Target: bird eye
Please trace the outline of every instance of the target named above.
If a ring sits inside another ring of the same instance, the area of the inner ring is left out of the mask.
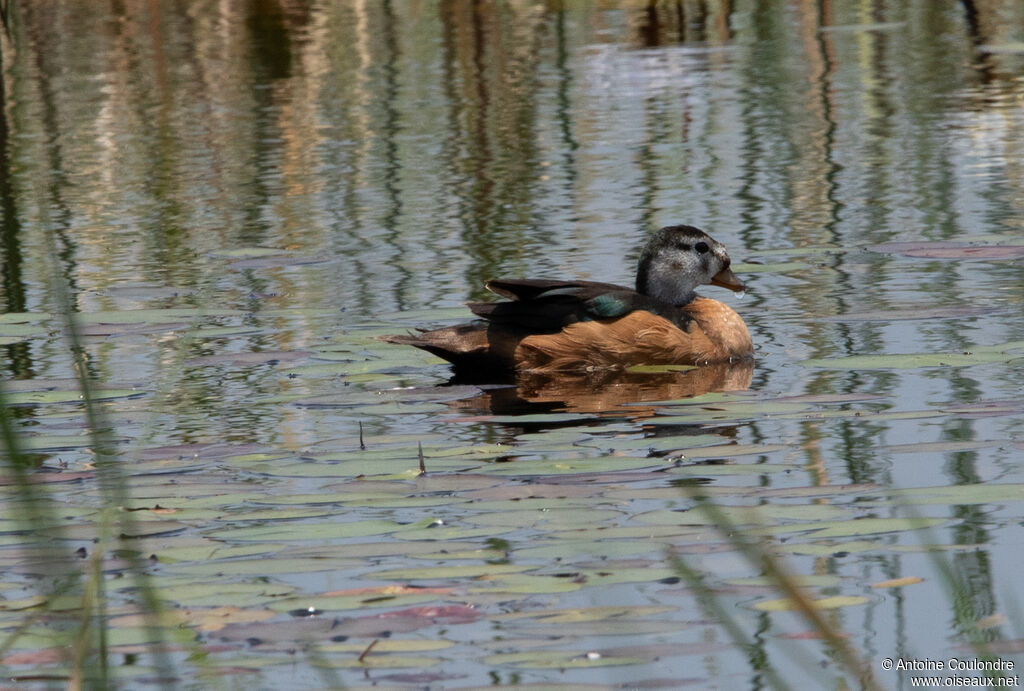
[[[695,244],[694,249],[699,253],[703,254],[708,252],[710,248],[707,243],[702,241]]]

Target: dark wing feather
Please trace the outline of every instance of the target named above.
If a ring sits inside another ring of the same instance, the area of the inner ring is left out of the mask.
[[[564,326],[588,318],[582,303],[578,300],[559,296],[531,299],[489,303],[469,303],[468,306],[473,313],[492,323],[520,328],[532,333],[552,333],[561,330]]]
[[[617,290],[628,290],[620,286],[607,283],[580,281],[569,281],[554,279],[491,279],[484,285],[488,290],[513,300],[529,300],[537,298],[550,291],[557,290],[581,290],[588,291],[594,294]]]
[[[477,315],[493,323],[523,329],[533,333],[553,333],[574,322],[621,317],[635,310],[642,309],[657,313],[676,313],[675,308],[621,286],[607,283],[583,281],[564,281],[549,279],[500,279],[489,281],[486,285],[491,291],[510,298],[510,302],[484,303],[469,303],[469,308]]]

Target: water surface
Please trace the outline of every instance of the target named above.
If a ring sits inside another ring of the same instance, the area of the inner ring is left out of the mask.
[[[135,539],[167,601],[187,622],[182,660],[199,640],[231,685],[436,685],[446,688],[526,684],[762,687],[768,665],[790,681],[834,685],[844,671],[794,614],[765,611],[776,597],[678,487],[696,482],[722,507],[758,506],[733,520],[760,529],[814,598],[848,596],[830,615],[887,688],[910,682],[878,666],[884,657],[975,657],[967,642],[980,638],[1005,659],[1020,648],[1020,513],[1024,490],[1024,222],[1023,10],[1014,2],[877,2],[869,3],[529,3],[411,2],[148,4],[23,3],[4,38],[0,185],[4,375],[39,473],[64,507],[69,545],[89,549],[99,502],[83,414],[66,394],[74,389],[57,280],[71,288],[93,376],[110,393],[109,416],[144,537]],[[523,382],[517,390],[447,386],[452,370],[432,356],[377,341],[378,335],[462,321],[490,276],[572,276],[630,284],[645,234],[672,222],[698,224],[726,245],[749,289],[744,299],[708,288],[744,315],[757,347],[752,371]],[[740,649],[667,565],[671,549],[704,575],[753,643]],[[4,598],[22,603],[37,581],[12,530],[5,541]],[[32,673],[49,645],[43,635],[23,640],[5,662],[12,676]],[[148,659],[128,656],[120,671],[133,687],[152,682]],[[112,619],[116,646],[146,641],[128,619]],[[133,592],[111,580],[112,618],[129,612]],[[960,589],[953,595],[923,544],[937,545]],[[195,683],[204,666],[181,664],[182,680]],[[13,603],[2,619],[7,630],[23,619]],[[930,517],[931,530],[915,530],[907,515]],[[417,478],[419,443],[428,474]]]

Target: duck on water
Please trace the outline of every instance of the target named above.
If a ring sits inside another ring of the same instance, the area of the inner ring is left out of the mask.
[[[676,224],[656,231],[644,247],[638,263],[635,289],[608,283],[557,279],[492,279],[485,284],[489,290],[510,300],[467,304],[480,321],[412,334],[385,336],[387,342],[416,346],[455,364],[457,372],[490,370],[549,373],[624,368],[635,365],[701,365],[734,361],[752,357],[753,345],[743,319],[728,305],[696,294],[697,286],[709,284],[740,292],[746,288],[730,269],[730,258],[724,246],[696,227]]]

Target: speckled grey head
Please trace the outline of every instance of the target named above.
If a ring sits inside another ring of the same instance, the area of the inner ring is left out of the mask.
[[[713,284],[738,292],[746,289],[729,268],[731,261],[724,246],[699,229],[691,226],[679,225],[664,227],[652,235],[641,254],[637,274],[636,291],[675,305],[687,304],[694,299],[696,287],[703,284]]]

